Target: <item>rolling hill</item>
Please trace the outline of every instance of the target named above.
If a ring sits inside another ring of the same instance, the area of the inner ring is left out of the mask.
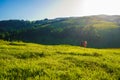
[[[60,18],[52,19],[48,19],[33,21],[16,20],[12,20],[0,21],[0,38],[6,40],[13,41],[17,40],[18,41],[30,42],[42,44],[52,44],[50,45],[63,44],[80,45],[80,42],[84,40],[86,40],[88,43],[88,47],[101,48],[119,48],[120,46],[120,35],[119,37],[120,31],[120,16],[116,15],[111,15],[113,16],[107,15],[97,15],[93,16],[77,17]]]

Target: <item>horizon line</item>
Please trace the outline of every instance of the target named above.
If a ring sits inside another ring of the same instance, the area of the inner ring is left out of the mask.
[[[18,18],[14,19],[16,18],[12,19],[13,18],[9,19],[1,19],[0,21],[15,20],[19,20],[30,21],[34,21],[47,19],[50,20],[60,18],[70,18],[83,17],[96,16],[120,16],[120,15],[116,14],[112,15],[113,14],[94,14],[92,15],[87,15],[75,16],[62,16],[51,18],[49,18],[45,17],[47,18],[35,19],[16,19]]]

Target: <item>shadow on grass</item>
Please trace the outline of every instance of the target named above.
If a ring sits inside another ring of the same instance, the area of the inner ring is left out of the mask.
[[[22,43],[10,42],[9,45],[20,46],[26,46],[26,44],[24,43]]]
[[[23,59],[36,58],[45,57],[47,55],[42,52],[27,52],[29,53],[25,52],[27,53],[15,54],[13,56],[19,59]]]
[[[84,60],[80,60],[73,57],[67,57],[63,59],[68,61],[69,61],[69,62],[74,64],[78,67],[80,67],[87,68],[92,70],[93,68],[93,70],[98,67],[100,67],[100,64],[96,62]]]
[[[63,55],[67,54],[71,55],[84,56],[88,56],[99,57],[103,55],[96,52],[92,53],[81,53],[69,52],[55,52],[58,54],[65,54]]]

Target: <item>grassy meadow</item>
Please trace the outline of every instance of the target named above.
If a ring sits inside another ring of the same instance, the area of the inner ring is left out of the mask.
[[[0,41],[0,80],[120,80],[120,48],[118,49],[102,49],[84,48],[79,46],[63,45],[43,45],[30,43],[18,42],[9,42],[1,40]]]

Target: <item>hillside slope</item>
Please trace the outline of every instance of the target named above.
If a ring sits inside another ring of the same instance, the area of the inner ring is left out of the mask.
[[[9,42],[0,40],[0,80],[79,80],[119,80],[120,78],[120,49],[101,49],[83,48],[78,46],[62,45],[53,45],[55,46],[49,45],[40,45],[31,43],[15,42]]]
[[[0,38],[3,39],[12,41],[14,40],[18,40],[27,42],[31,42],[43,44],[65,44],[80,45],[80,42],[85,40],[88,41],[88,47],[101,48],[119,48],[120,46],[120,35],[119,37],[120,31],[120,16],[114,15],[115,16],[101,15],[97,15],[95,16],[78,17],[60,18],[52,19],[48,19],[33,21],[14,20],[2,21],[0,21]]]

